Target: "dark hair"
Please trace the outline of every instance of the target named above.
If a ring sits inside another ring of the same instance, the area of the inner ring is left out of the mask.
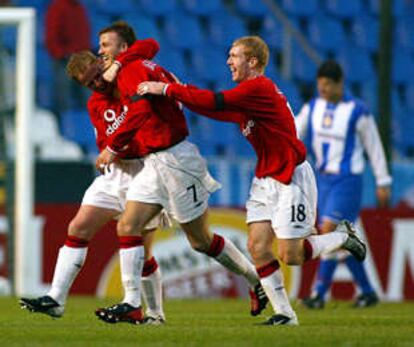
[[[323,77],[328,78],[336,82],[338,82],[342,81],[343,77],[343,71],[340,65],[336,62],[332,60],[327,60],[320,65],[317,72],[317,78],[319,78]]]
[[[123,21],[116,21],[107,27],[103,28],[99,33],[99,37],[102,34],[110,32],[115,32],[123,41],[127,43],[128,46],[131,46],[136,40],[136,35],[134,30],[127,22]]]

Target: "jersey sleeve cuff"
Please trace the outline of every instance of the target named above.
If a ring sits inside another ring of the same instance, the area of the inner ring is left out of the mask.
[[[114,155],[118,155],[118,152],[112,149],[111,147],[107,146],[106,149],[108,151],[112,154]]]
[[[170,85],[168,84],[166,84],[163,89],[162,93],[164,96],[168,96],[167,91],[168,90]]]

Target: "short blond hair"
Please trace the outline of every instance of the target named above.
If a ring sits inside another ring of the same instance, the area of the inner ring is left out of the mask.
[[[90,51],[81,51],[71,55],[67,64],[66,68],[66,72],[69,77],[77,81],[77,82],[81,82],[79,77],[83,76],[90,67],[92,65],[96,62],[98,58]]]
[[[244,53],[248,59],[255,57],[258,62],[257,68],[258,67],[261,73],[263,73],[265,69],[268,64],[269,58],[269,48],[265,41],[258,36],[244,36],[234,41],[232,45],[233,47],[235,46],[242,45],[244,48]]]

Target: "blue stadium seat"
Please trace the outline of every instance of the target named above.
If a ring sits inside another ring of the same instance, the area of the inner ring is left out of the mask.
[[[176,0],[156,0],[158,1],[150,0],[140,0],[141,7],[142,7],[144,11],[153,16],[159,17],[160,16],[166,16],[172,13],[177,9],[177,5]]]
[[[232,15],[227,11],[221,11],[216,13],[215,13],[209,17],[208,29],[209,39],[213,44],[222,48],[228,48],[235,39],[244,36],[249,35],[245,25],[242,20],[237,17]]]
[[[317,67],[316,63],[311,60],[304,52],[302,48],[299,47],[295,44],[293,44],[294,49],[292,51],[292,76],[296,79],[304,82],[311,83],[315,82]]]
[[[414,111],[414,85],[412,81],[410,84],[408,84],[405,90],[405,103],[409,110]],[[413,121],[414,123],[414,119],[413,117]]]
[[[138,13],[139,7],[134,1],[130,0],[115,1],[111,0],[95,0],[95,6],[98,12],[102,13],[102,14],[116,17],[125,15],[126,14],[136,12]]]
[[[276,18],[269,14],[264,18],[260,32],[260,36],[264,39],[269,46],[270,49],[275,49],[278,51],[282,50],[283,44],[283,40],[284,30],[283,26]]]
[[[353,45],[347,45],[342,48],[338,54],[337,60],[342,66],[344,70],[345,78],[349,83],[355,82],[362,83],[370,80],[375,77],[375,73],[374,66],[368,51]]]
[[[4,47],[11,52],[14,53],[16,49],[17,34],[17,30],[16,26],[12,26],[8,25],[6,26],[2,26],[0,29],[0,45]]]
[[[45,48],[39,47],[38,46],[35,53],[36,55],[36,78],[40,78],[42,79],[49,80],[47,79],[53,80],[52,75],[53,77],[53,62],[51,57]]]
[[[87,110],[71,110],[62,113],[60,121],[61,121],[61,132],[64,137],[69,140],[74,141],[80,145],[84,148],[90,148],[92,145],[95,146],[95,137],[94,130],[91,124]]]
[[[185,83],[189,80],[190,75],[189,70],[183,55],[180,50],[173,49],[167,44],[163,44],[161,41],[161,47],[160,51],[157,55],[154,60],[167,69],[176,75],[179,79]]]
[[[310,40],[316,47],[325,51],[332,50],[330,51],[335,51],[345,43],[346,39],[345,33],[340,21],[338,21],[326,16],[317,16],[311,18],[309,22],[308,29],[308,35]]]
[[[392,2],[392,6],[393,16],[398,17],[404,14],[405,7],[404,5],[404,1],[406,0],[393,0]],[[381,0],[368,0],[368,8],[371,14],[375,15],[379,15],[380,11],[380,6]]]
[[[392,79],[393,83],[402,84],[406,84],[412,82],[414,78],[414,72],[412,67],[414,66],[414,60],[411,54],[405,51],[401,50],[396,50],[393,55],[392,66]]]
[[[269,11],[269,10],[265,4],[264,5],[262,1],[252,0],[236,0],[235,2],[235,6],[238,11],[243,15],[251,17],[256,17],[261,18],[265,16]]]
[[[379,20],[367,15],[355,18],[352,24],[351,28],[352,36],[352,40],[360,47],[366,48],[372,52],[376,52],[378,48],[379,34],[379,25],[378,21]]]
[[[222,4],[221,0],[183,0],[183,4],[185,9],[189,12],[195,15],[203,16],[210,15],[213,13],[222,9]]]
[[[157,41],[161,40],[162,35],[156,24],[156,21],[151,17],[133,14],[128,14],[124,16],[123,15],[122,19],[129,23],[134,29],[138,38],[140,39],[149,38],[153,38],[157,40]]]
[[[347,1],[339,0],[325,0],[325,6],[329,14],[336,16],[342,19],[351,19],[360,15],[362,8],[361,0],[345,0]]]
[[[224,51],[217,49],[211,49],[206,46],[192,51],[192,61],[194,72],[198,78],[211,82],[225,78],[226,75],[231,75],[226,63],[227,56]]]
[[[404,16],[398,19],[396,26],[395,33],[394,31],[397,46],[414,51],[414,30],[413,19],[412,15],[410,16]]]
[[[39,12],[43,12],[48,6],[50,2],[50,0],[12,0],[11,3],[12,4],[19,7],[33,7]]]
[[[189,49],[197,47],[203,45],[204,41],[204,36],[200,24],[196,18],[188,15],[183,12],[176,12],[172,15],[168,16],[165,20],[164,32],[165,36],[168,40],[172,46],[182,49]]]
[[[283,9],[290,14],[300,17],[311,17],[315,15],[315,13],[317,13],[319,6],[318,0],[282,0],[282,5]]]
[[[376,79],[368,81],[362,83],[360,89],[360,98],[366,103],[373,114],[377,117],[378,113],[378,85]]]
[[[278,86],[280,90],[286,97],[291,107],[294,114],[297,114],[300,110],[303,104],[303,101],[297,88],[295,84],[291,81],[285,79],[281,77],[279,77],[275,82],[277,86]]]

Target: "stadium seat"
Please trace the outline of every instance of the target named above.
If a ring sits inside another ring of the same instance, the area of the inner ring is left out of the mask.
[[[405,104],[408,108],[409,110],[414,111],[414,85],[412,81],[410,84],[408,84],[405,90],[404,101],[405,99]],[[414,119],[413,117],[413,121],[414,123]]]
[[[354,19],[351,27],[352,39],[356,44],[357,46],[368,49],[369,51],[373,52],[377,51],[378,47],[379,33],[379,25],[378,20],[370,16],[362,16]]]
[[[115,1],[111,0],[95,0],[95,6],[98,12],[107,15],[116,17],[121,16],[139,11],[139,7],[134,1],[130,0]]]
[[[273,16],[269,14],[269,15],[265,16],[264,20],[263,20],[261,29],[259,34],[266,42],[269,46],[270,49],[275,49],[278,51],[282,50],[284,37],[283,38],[284,32],[284,28],[282,24]]]
[[[16,50],[17,33],[17,29],[16,26],[7,25],[0,27],[0,45],[7,49],[9,52],[14,53]]]
[[[237,38],[248,35],[248,32],[242,20],[237,17],[232,15],[227,11],[221,11],[211,15],[209,18],[208,27],[208,32],[210,41],[215,45],[226,49],[230,46],[234,39]]]
[[[236,0],[235,3],[235,7],[238,11],[241,14],[245,16],[262,18],[263,17],[269,12],[269,10],[265,4],[261,1],[253,0]]]
[[[342,19],[351,19],[357,17],[361,14],[362,7],[361,0],[345,0],[347,1],[339,0],[325,0],[325,7],[328,13]]]
[[[185,9],[189,12],[194,15],[202,16],[206,16],[211,14],[222,9],[222,5],[221,0],[183,0],[183,4]]]
[[[171,46],[165,45],[161,43],[161,50],[157,55],[154,60],[161,65],[173,73],[181,80],[184,82],[188,81],[190,75],[188,67],[183,55],[180,50],[173,49]]]
[[[222,79],[227,75],[230,75],[230,72],[226,64],[227,55],[222,50],[209,48],[207,46],[202,48],[196,49],[192,51],[192,63],[194,70],[193,70],[197,77],[204,80],[211,82]]]
[[[204,41],[204,36],[200,24],[196,18],[188,15],[183,12],[175,12],[174,14],[169,16],[165,19],[164,32],[166,38],[172,46],[182,49],[191,49],[203,45]]]
[[[361,84],[360,91],[360,95],[361,99],[365,102],[371,111],[374,115],[376,118],[378,115],[378,85],[376,81],[374,80],[369,80],[371,81],[366,81]]]
[[[300,81],[310,83],[314,83],[316,76],[317,66],[316,62],[312,61],[310,57],[306,55],[302,48],[298,47],[298,44],[293,44],[292,55],[292,76],[296,79]]]
[[[321,16],[314,17],[310,19],[308,27],[308,35],[311,42],[319,49],[326,51],[335,51],[344,44],[346,39],[344,30],[340,22],[329,17],[319,15]]]
[[[396,18],[404,14],[404,1],[406,0],[393,0],[392,3],[392,8],[393,14]],[[380,12],[380,8],[381,0],[368,0],[368,8],[371,14],[378,16]]]
[[[297,88],[295,84],[292,82],[281,77],[279,77],[275,82],[277,86],[278,86],[280,90],[286,97],[291,107],[294,114],[297,114],[300,110],[303,104],[303,101]]]
[[[153,16],[159,17],[160,16],[166,16],[172,13],[177,9],[177,5],[176,0],[156,0],[158,1],[150,0],[140,0],[141,7],[142,7],[144,11]]]
[[[414,33],[413,16],[404,16],[399,18],[396,24],[395,35],[396,43],[398,47],[409,50],[414,51]]]
[[[50,0],[11,0],[10,3],[18,7],[33,7],[35,8],[37,12],[44,12],[48,6],[50,2]]]
[[[337,59],[342,66],[344,70],[345,78],[348,82],[353,83],[353,82],[362,83],[370,80],[375,77],[375,70],[368,51],[365,50],[354,45],[346,45],[339,51]]]
[[[311,17],[315,15],[318,11],[319,5],[318,0],[282,0],[282,6],[283,8],[286,12],[295,16],[302,17]]]
[[[122,18],[131,25],[134,29],[138,38],[140,39],[149,38],[153,38],[157,40],[157,41],[161,40],[162,35],[156,24],[156,21],[152,18],[147,16],[145,17],[141,15],[132,14],[128,14],[122,17]]]
[[[406,84],[412,82],[414,78],[414,72],[412,68],[408,68],[414,66],[414,60],[412,56],[408,53],[402,50],[395,50],[395,53],[393,54],[392,67],[392,79],[393,83],[399,84]]]
[[[77,143],[85,149],[91,146],[91,144],[95,144],[95,136],[93,127],[92,127],[88,113],[86,110],[69,110],[71,111],[66,111],[61,114],[60,124],[61,128],[61,132],[64,138],[73,141]]]

